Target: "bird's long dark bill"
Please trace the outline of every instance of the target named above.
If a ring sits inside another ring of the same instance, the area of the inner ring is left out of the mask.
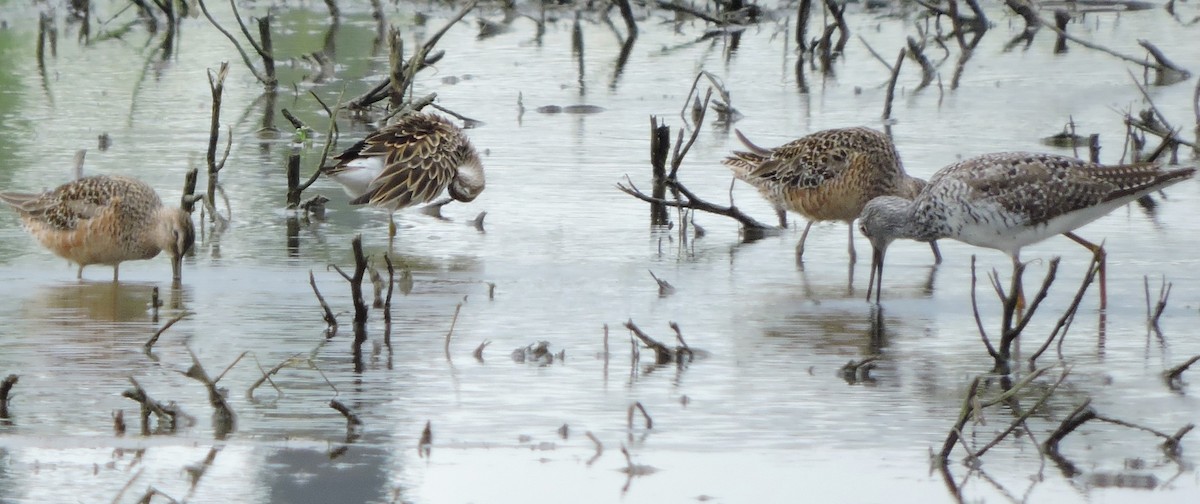
[[[868,284],[868,291],[866,300],[871,302],[871,295],[873,291],[875,295],[875,303],[879,305],[882,286],[882,281],[884,253],[883,249],[873,247],[872,258],[871,271]]]
[[[181,282],[182,255],[173,255],[171,259],[172,263],[173,277],[173,282],[177,284]]]

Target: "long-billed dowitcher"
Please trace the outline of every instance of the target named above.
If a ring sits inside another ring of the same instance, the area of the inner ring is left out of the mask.
[[[1103,251],[1100,247],[1078,237],[1072,231],[1143,195],[1191,177],[1196,169],[1188,167],[1168,170],[1151,163],[1106,166],[1060,155],[1013,152],[988,154],[954,163],[937,172],[923,191],[911,200],[890,196],[876,198],[866,205],[860,217],[860,229],[873,245],[871,285],[879,302],[884,256],[889,243],[900,238],[927,241],[950,238],[978,246],[1000,250],[1012,258],[1015,274],[1021,248],[1061,233],[1091,249],[1101,263],[1101,307],[1105,305]]]
[[[82,278],[83,267],[94,264],[113,265],[113,280],[117,281],[120,262],[149,259],[166,250],[171,256],[174,281],[180,281],[182,258],[194,244],[194,228],[189,214],[180,208],[164,206],[153,188],[139,180],[121,176],[92,176],[75,180],[43,193],[2,192],[0,198],[19,213],[28,231],[44,246],[56,254],[79,266],[77,278]]]
[[[336,164],[323,168],[325,174],[339,183],[352,198],[350,204],[369,204],[393,211],[417,204],[430,202],[447,189],[453,199],[469,203],[484,190],[485,180],[482,162],[468,138],[461,129],[439,115],[413,112],[363,139],[336,157]],[[393,236],[395,231],[393,222],[388,230]]]
[[[886,134],[869,128],[854,127],[819,131],[774,148],[758,147],[737,130],[737,136],[750,152],[736,151],[722,162],[733,171],[735,177],[752,185],[778,210],[785,209],[798,213],[808,220],[797,246],[797,260],[802,260],[806,240],[811,227],[818,221],[842,221],[849,225],[849,252],[851,263],[856,261],[853,221],[859,216],[867,202],[877,197],[886,195],[909,199],[916,196],[925,185],[925,180],[907,175],[894,145]],[[942,261],[936,243],[930,243],[936,262]]]

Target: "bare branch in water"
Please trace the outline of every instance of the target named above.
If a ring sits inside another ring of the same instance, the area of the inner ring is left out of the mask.
[[[19,377],[15,374],[9,374],[0,384],[0,419],[5,419],[9,418],[8,404],[9,400],[9,395],[13,386],[19,381]]]
[[[729,217],[735,219],[746,228],[761,233],[776,229],[772,226],[764,224],[744,213],[735,206],[723,207],[698,198],[677,181],[668,181],[666,185],[679,190],[684,199],[670,200],[653,197],[644,193],[634,185],[630,179],[626,176],[626,183],[617,183],[617,188],[623,192],[646,202],[660,204],[671,207],[692,209]]]
[[[656,359],[656,364],[662,364],[675,362],[676,356],[674,351],[665,345],[649,336],[634,324],[632,320],[628,320],[624,325],[628,329],[640,340],[648,347],[655,351]]]
[[[639,411],[642,415],[644,419],[644,425],[646,429],[653,429],[653,421],[642,404],[639,401],[629,406],[627,414],[627,428],[632,431],[633,427],[633,419],[635,410]]]
[[[427,421],[418,443],[418,452],[420,457],[429,457],[431,453],[432,441],[431,421]]]
[[[593,442],[595,449],[595,454],[587,461],[586,465],[591,466],[603,453],[604,449],[603,445],[595,435],[590,431],[585,432],[585,436],[589,438]]]
[[[1169,387],[1173,390],[1182,390],[1182,373],[1198,361],[1200,361],[1200,355],[1196,355],[1178,366],[1173,367],[1164,373],[1165,378]],[[3,394],[0,392],[0,400],[3,400]]]
[[[323,318],[327,325],[325,332],[326,339],[331,338],[336,335],[338,326],[336,318],[332,311],[317,287],[312,270],[309,271],[310,283],[324,313]]]
[[[462,307],[462,303],[457,303],[455,311],[449,329],[445,337],[444,350],[445,357],[448,362],[452,360],[449,348],[451,339],[456,322]]]
[[[181,320],[191,314],[191,312],[185,312],[178,315],[166,323],[158,330],[155,333],[144,345],[144,352],[149,353],[153,346],[158,340],[162,333]]]
[[[659,291],[659,296],[662,297],[668,296],[672,294],[676,291],[675,287],[665,280],[657,277],[652,270],[647,270],[658,285]]]

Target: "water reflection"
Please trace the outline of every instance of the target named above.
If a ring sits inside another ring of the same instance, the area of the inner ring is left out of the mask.
[[[331,452],[299,448],[276,450],[264,459],[263,484],[268,490],[268,502],[284,504],[304,502],[402,502],[403,491],[398,487],[395,493],[388,491],[390,483],[390,473],[382,462],[386,454],[381,450],[362,447],[354,447],[338,455],[335,463],[331,463]]]
[[[48,325],[67,327],[87,325],[92,321],[123,322],[138,320],[149,320],[152,300],[157,284],[149,283],[98,281],[82,281],[77,283],[65,283],[40,287],[29,296],[22,299],[22,311],[30,320],[41,320]],[[181,304],[182,292],[174,289],[166,289],[169,293],[167,307],[176,308]]]

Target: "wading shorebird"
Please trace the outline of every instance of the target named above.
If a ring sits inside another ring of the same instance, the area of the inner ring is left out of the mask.
[[[856,261],[853,221],[858,218],[866,203],[879,196],[893,196],[905,199],[915,197],[926,184],[924,180],[909,176],[903,168],[894,144],[886,134],[869,128],[856,127],[820,131],[774,148],[760,148],[735,129],[737,136],[750,152],[735,151],[723,161],[739,179],[753,186],[782,214],[782,210],[789,210],[804,216],[808,221],[796,248],[797,260],[802,260],[806,240],[811,227],[818,221],[843,221],[849,226],[849,252],[851,264]],[[935,242],[930,242],[937,263],[941,262],[940,253]]]
[[[19,213],[26,228],[42,245],[57,255],[79,266],[77,277],[81,279],[83,267],[94,264],[113,265],[113,280],[117,282],[120,263],[124,261],[150,259],[165,250],[171,257],[174,282],[181,280],[181,260],[194,244],[194,230],[190,215],[179,207],[165,207],[154,189],[140,180],[121,176],[101,176],[80,178],[43,193],[0,192],[0,199],[15,209]]]
[[[923,191],[911,200],[888,196],[877,198],[867,203],[860,217],[860,230],[872,243],[873,253],[870,292],[873,288],[879,303],[884,256],[888,245],[895,239],[926,241],[950,238],[973,245],[1002,251],[1012,258],[1015,275],[1021,248],[1059,234],[1063,234],[1090,249],[1100,263],[1101,309],[1106,306],[1104,249],[1075,235],[1073,231],[1144,195],[1191,177],[1196,168],[1187,167],[1168,170],[1151,163],[1105,166],[1061,155],[1013,152],[988,154],[954,163],[937,172]]]
[[[337,156],[335,165],[321,168],[326,175],[341,184],[354,205],[369,204],[392,211],[418,204],[431,202],[447,188],[451,199],[469,203],[485,189],[485,180],[482,162],[468,138],[461,129],[439,115],[423,113],[412,113],[368,136]],[[395,222],[389,218],[389,236],[395,236]]]

